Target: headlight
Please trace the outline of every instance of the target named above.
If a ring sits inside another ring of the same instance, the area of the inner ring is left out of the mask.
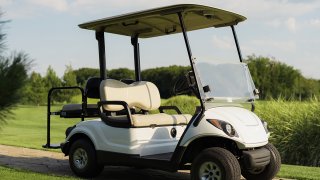
[[[229,136],[232,137],[239,137],[237,133],[231,124],[228,123],[220,120],[214,119],[208,119],[206,120],[217,128],[221,130]]]
[[[262,123],[267,134],[268,132],[269,134],[268,127],[268,123],[265,121],[261,120]]]

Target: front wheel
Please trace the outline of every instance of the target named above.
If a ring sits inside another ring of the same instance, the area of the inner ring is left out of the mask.
[[[242,172],[243,177],[244,177],[248,180],[257,180],[255,179],[264,180],[270,180],[275,177],[279,170],[280,170],[281,162],[281,157],[278,151],[273,145],[269,143],[264,147],[267,148],[270,152],[271,156],[270,159],[270,163],[266,166],[265,167],[260,169],[250,170],[243,169]]]
[[[72,143],[69,154],[69,163],[70,167],[74,173],[78,176],[86,178],[89,178],[94,177],[101,173],[102,169],[103,170],[104,166],[97,163],[96,156],[96,152],[93,146],[88,140],[84,139],[80,139]]]
[[[191,173],[191,179],[194,180],[239,180],[241,176],[241,171],[240,166],[237,160],[233,154],[227,150],[222,148],[216,147],[212,148],[209,148],[204,150],[197,156],[192,164]]]

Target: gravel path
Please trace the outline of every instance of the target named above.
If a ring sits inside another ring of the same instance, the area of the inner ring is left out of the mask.
[[[19,147],[0,145],[0,165],[4,165],[10,167],[24,169],[36,172],[54,174],[59,175],[63,175],[74,176],[69,166],[68,161],[68,157],[65,157],[62,153],[46,151],[32,149]],[[120,180],[136,179],[153,180],[190,180],[189,172],[170,173],[162,171],[147,169],[141,169],[126,167],[106,167],[102,174],[95,179]]]
[[[69,166],[68,161],[68,157],[65,157],[62,153],[46,151],[32,149],[19,147],[8,146],[4,145],[0,145],[0,165],[4,165],[10,167],[24,169],[36,172],[42,173],[46,173],[58,175],[63,175],[74,176]],[[171,173],[162,171],[147,169],[141,169],[126,167],[111,167],[107,166],[104,170],[100,176],[95,179],[120,180],[133,180],[137,179],[150,180],[189,180],[190,178],[189,171],[183,171],[175,173]]]

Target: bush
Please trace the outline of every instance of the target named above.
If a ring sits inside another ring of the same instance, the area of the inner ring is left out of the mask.
[[[178,79],[179,78],[187,73],[191,68],[188,66],[177,66],[173,65],[175,66],[163,67],[148,69],[142,71],[142,79],[145,81],[150,81],[154,83],[158,88],[161,96],[161,98],[169,98],[173,96],[174,96],[173,91],[173,87],[175,83]]]

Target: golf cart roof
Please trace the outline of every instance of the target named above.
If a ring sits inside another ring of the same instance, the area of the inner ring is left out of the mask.
[[[182,32],[177,14],[179,11],[183,14],[186,30],[189,31],[213,27],[221,27],[234,25],[246,19],[245,17],[235,13],[211,7],[201,5],[189,4],[182,4],[176,5],[141,11],[97,20],[78,25],[80,28],[117,34],[121,35],[132,36],[139,34],[139,38],[146,38],[178,33]]]

